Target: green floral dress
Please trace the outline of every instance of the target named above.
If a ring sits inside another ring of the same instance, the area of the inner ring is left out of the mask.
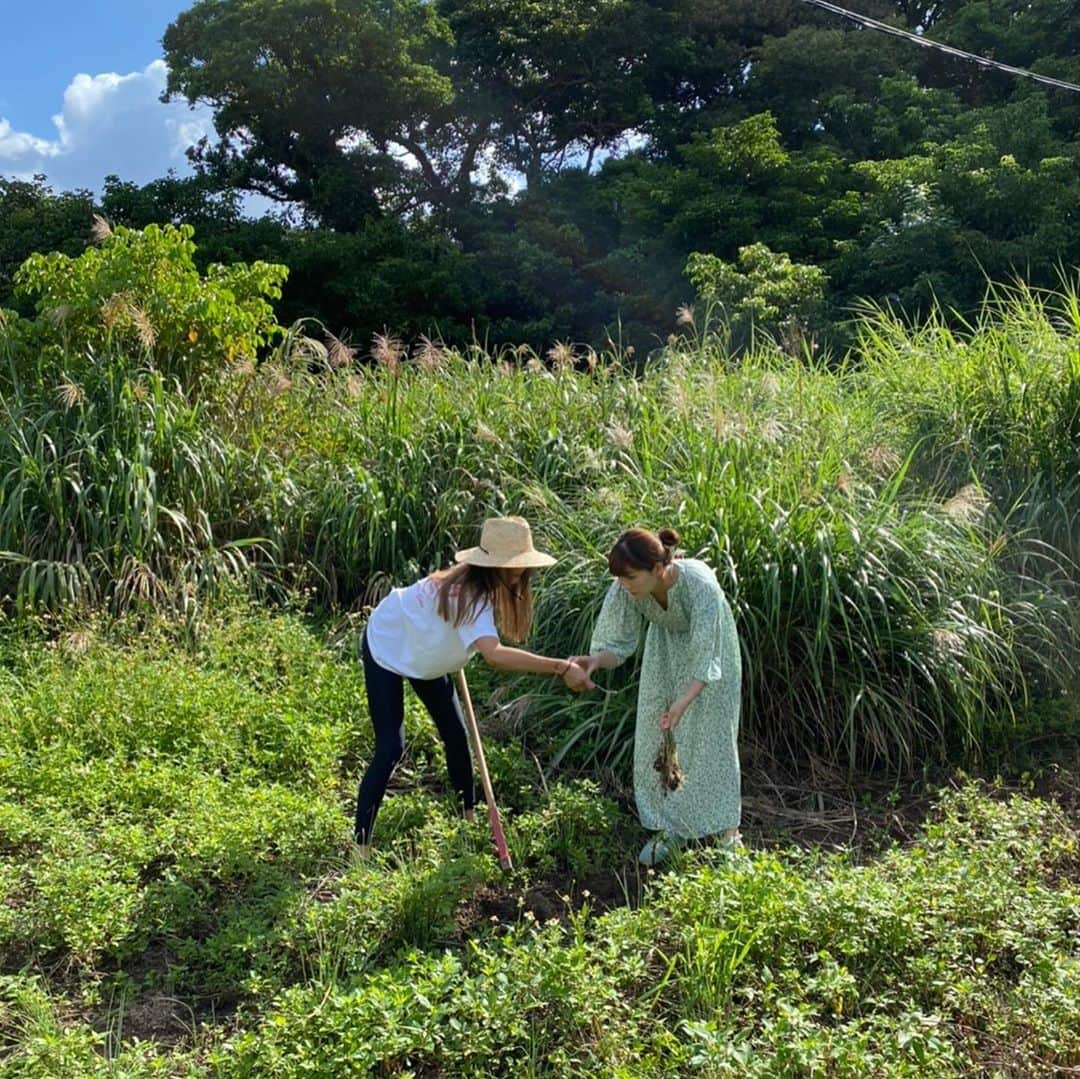
[[[641,669],[634,750],[634,786],[640,822],[648,829],[661,830],[682,838],[697,838],[738,827],[741,816],[740,769],[737,744],[741,696],[741,655],[732,611],[711,567],[697,559],[677,559],[678,577],[668,592],[668,609],[662,608],[651,595],[635,601],[614,581],[606,596],[592,636],[590,652],[609,651],[624,661],[636,652],[643,622],[648,625]],[[660,715],[681,695],[693,678],[706,685],[683,715],[674,732],[679,764],[685,776],[681,788],[666,792],[653,765],[661,742]]]

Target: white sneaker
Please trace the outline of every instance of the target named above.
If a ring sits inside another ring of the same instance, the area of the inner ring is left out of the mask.
[[[682,841],[663,832],[659,832],[648,840],[639,854],[639,863],[648,866],[656,866],[667,858],[682,845]]]
[[[745,847],[743,843],[741,834],[736,830],[733,834],[725,835],[721,837],[717,845],[720,850],[726,854],[735,855],[740,854],[745,852]]]

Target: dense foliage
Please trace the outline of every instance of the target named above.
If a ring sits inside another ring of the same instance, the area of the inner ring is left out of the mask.
[[[140,189],[113,177],[98,207],[119,224],[192,223],[210,261],[261,259],[290,266],[282,319],[311,315],[366,345],[374,331],[547,347],[558,338],[603,345],[608,335],[645,351],[667,338],[677,306],[693,296],[683,269],[695,252],[735,267],[741,249],[757,244],[819,274],[827,289],[812,332],[838,341],[852,302],[866,296],[919,316],[935,305],[974,312],[990,279],[1056,286],[1060,269],[1080,264],[1080,96],[967,64],[861,28],[795,0],[437,0],[304,0],[198,0],[164,32],[170,93],[213,107],[218,136],[193,151],[201,175],[187,181],[168,177]],[[950,44],[1074,82],[1080,81],[1080,15],[1075,0],[1038,0],[1019,9],[1001,0],[953,0],[932,4],[874,0],[860,9]],[[6,303],[12,271],[32,249],[70,246],[72,232],[60,227],[89,195],[54,195],[40,183],[0,182],[0,303]],[[291,222],[243,219],[239,195],[259,192],[290,206]]]
[[[342,342],[275,326],[269,304],[283,271],[271,265],[194,268],[188,231],[150,226],[142,233],[118,228],[78,258],[33,256],[17,274],[21,290],[38,305],[32,320],[8,312],[0,329],[0,586],[19,612],[165,608],[191,620],[223,581],[242,579],[261,596],[307,586],[319,607],[358,608],[387,587],[437,567],[492,513],[524,512],[561,561],[538,581],[537,644],[554,653],[581,652],[605,585],[602,551],[628,522],[678,526],[689,550],[714,564],[737,613],[746,674],[746,733],[778,761],[822,755],[854,765],[908,768],[928,755],[978,754],[985,739],[1007,727],[1017,704],[1070,687],[1078,642],[1075,597],[1080,485],[1080,305],[1075,294],[1003,293],[970,331],[957,336],[938,318],[910,331],[889,314],[867,312],[859,324],[858,347],[844,366],[794,358],[764,343],[732,362],[722,326],[686,310],[682,334],[638,372],[620,352],[458,352],[429,341],[413,354],[385,337],[375,366],[360,362]],[[530,698],[580,760],[624,762],[633,710],[632,681],[604,705],[542,693]]]
[[[193,149],[197,175],[56,194],[44,178],[0,181],[0,1073],[20,1079],[381,1075],[720,1077],[1057,1075],[1080,1069],[1080,843],[1073,801],[1021,795],[961,782],[939,793],[905,845],[852,851],[769,849],[750,806],[747,853],[691,848],[660,874],[635,866],[641,834],[621,797],[634,714],[633,663],[591,697],[571,697],[555,684],[471,674],[517,871],[500,875],[483,824],[462,823],[446,800],[438,740],[413,700],[406,715],[409,751],[382,812],[375,859],[360,863],[349,846],[350,802],[371,741],[354,647],[366,606],[389,586],[443,564],[489,513],[524,512],[560,562],[538,578],[534,647],[558,654],[582,651],[606,582],[601,552],[626,524],[673,525],[715,568],[736,612],[746,675],[741,743],[747,770],[856,776],[843,821],[883,816],[920,776],[1033,756],[1058,737],[1075,751],[1080,543],[1080,260],[1080,99],[911,47],[787,0],[200,0],[165,30],[171,94],[213,107],[218,136]],[[867,0],[862,10],[960,47],[1080,82],[1080,9],[1074,0]],[[246,193],[281,201],[282,214],[244,217]]]
[[[88,249],[32,255],[13,271],[16,307],[0,312],[0,1075],[17,1079],[378,1075],[720,1077],[1051,1075],[1078,1068],[1078,836],[1070,804],[998,792],[963,783],[943,792],[906,845],[854,853],[769,849],[749,812],[750,852],[689,849],[660,874],[635,867],[641,835],[618,792],[633,720],[633,671],[619,673],[609,695],[574,698],[552,684],[472,675],[517,871],[501,876],[482,822],[463,823],[446,800],[439,743],[414,701],[406,717],[409,751],[381,815],[376,858],[358,862],[349,844],[351,796],[372,744],[355,645],[364,605],[388,586],[439,565],[492,512],[525,512],[560,563],[539,577],[535,645],[560,655],[582,650],[605,584],[602,550],[626,523],[673,524],[715,567],[736,611],[746,671],[742,748],[748,771],[845,767],[861,784],[842,820],[887,817],[903,786],[958,761],[1014,760],[1054,737],[1075,745],[1080,478],[1080,299],[1074,290],[999,289],[966,327],[935,308],[915,327],[878,307],[861,311],[844,361],[822,359],[806,336],[822,303],[821,276],[761,244],[746,244],[732,265],[704,253],[692,264],[705,301],[680,313],[677,334],[643,364],[628,346],[482,349],[380,337],[372,365],[313,322],[279,326],[273,305],[286,274],[278,263],[232,261],[231,239],[200,256],[188,226],[99,227]],[[783,348],[755,332],[772,318]],[[187,183],[168,181],[162,198],[192,193]],[[115,184],[110,194],[137,202],[145,195]]]

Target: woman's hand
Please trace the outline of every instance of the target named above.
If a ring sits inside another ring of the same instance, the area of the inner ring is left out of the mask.
[[[705,684],[697,680],[691,680],[682,695],[673,702],[660,716],[660,727],[662,731],[674,730],[687,710],[693,703],[704,688]]]
[[[600,653],[589,655],[582,655],[569,657],[572,663],[582,668],[589,677],[597,670],[600,665]]]
[[[660,714],[660,727],[662,731],[674,730],[682,718],[683,710],[678,705],[674,705]]]
[[[562,676],[564,682],[571,691],[582,692],[586,690],[596,688],[591,678],[591,670],[577,660],[581,657],[574,657],[570,659],[568,667]]]

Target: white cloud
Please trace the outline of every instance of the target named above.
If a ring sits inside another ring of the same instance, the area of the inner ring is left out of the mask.
[[[55,189],[87,188],[99,194],[105,176],[112,173],[141,185],[163,176],[170,167],[182,175],[191,171],[184,151],[205,134],[213,134],[211,109],[201,105],[192,111],[182,100],[164,104],[158,99],[166,84],[167,70],[163,60],[156,60],[141,72],[124,75],[109,73],[95,75],[77,74],[64,92],[62,111],[52,118],[57,132],[52,140],[13,130],[9,122],[0,116],[0,174],[25,178],[43,172]]]
[[[0,161],[4,161],[9,158],[30,157],[34,156],[43,159],[56,153],[55,147],[46,140],[40,139],[31,135],[14,131],[6,119],[0,118]]]

